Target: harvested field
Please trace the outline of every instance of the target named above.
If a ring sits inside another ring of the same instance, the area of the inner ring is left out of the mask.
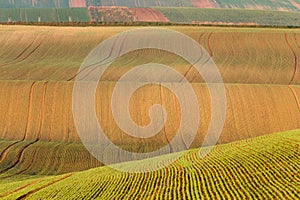
[[[185,152],[179,159],[169,166],[163,169],[157,171],[145,173],[123,173],[107,167],[93,169],[86,171],[52,177],[44,177],[28,179],[23,181],[18,181],[0,182],[0,192],[3,197],[13,199],[24,197],[31,199],[48,198],[61,199],[67,196],[70,198],[113,198],[132,199],[132,197],[149,198],[173,198],[177,199],[186,198],[235,198],[244,199],[250,198],[271,199],[280,197],[295,199],[299,198],[298,187],[299,178],[297,169],[300,165],[299,160],[299,130],[273,134],[248,140],[244,140],[224,145],[219,145],[215,147],[210,155],[204,159],[199,158],[198,149]],[[153,164],[154,160],[146,160],[138,163],[146,168]],[[135,167],[137,162],[126,163],[125,167]],[[168,160],[170,156],[164,156],[163,159]]]

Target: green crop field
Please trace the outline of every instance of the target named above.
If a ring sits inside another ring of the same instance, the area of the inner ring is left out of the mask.
[[[98,20],[107,16],[111,21],[128,16],[137,20],[156,20],[203,23],[203,17],[213,23],[256,24],[253,15],[263,25],[278,25],[279,15],[286,20],[284,26],[298,26],[298,13],[187,8],[119,8],[94,7],[90,8],[28,8],[0,9],[0,21],[4,22],[0,29],[0,199],[180,199],[300,199],[300,65],[300,29],[279,27],[219,27],[181,24],[156,27],[122,26],[88,26],[93,18]],[[7,25],[7,21],[36,22],[89,22],[80,27],[60,26]],[[201,69],[206,69],[204,76],[183,56],[156,47],[158,41],[175,48],[182,53],[194,54]],[[170,67],[165,71],[148,66],[135,73],[134,79],[122,79],[137,67],[148,63],[158,63]],[[120,33],[126,32],[125,37],[118,36],[110,48],[101,47],[96,56],[91,53],[95,47]],[[176,31],[186,36],[191,43],[204,47],[197,52],[183,38],[168,37],[167,31]],[[118,56],[99,77],[98,55],[104,62]],[[136,42],[140,44],[149,43],[154,48],[144,48],[131,51],[121,55]],[[84,100],[76,108],[74,94],[78,85],[86,87],[78,96]],[[122,94],[132,90],[126,108],[119,106],[127,100]],[[155,79],[161,77],[169,79],[151,82],[146,77],[150,71]],[[91,134],[97,133],[96,122],[104,133],[104,137]],[[217,80],[213,67],[213,61],[223,81]],[[89,55],[93,57],[86,68],[81,68]],[[162,125],[156,131],[151,128],[153,122]],[[143,130],[149,128],[150,137],[143,137]],[[121,90],[116,99],[115,86],[120,86]],[[125,130],[119,123],[124,120],[129,129]],[[81,112],[76,116],[77,111],[92,110],[94,114]],[[165,109],[155,112],[157,104]],[[242,21],[244,11],[249,21]],[[224,95],[221,103],[213,101]],[[146,84],[136,90],[137,83]],[[173,71],[180,79],[171,77]],[[214,126],[224,120],[222,127]],[[193,91],[193,95],[188,93],[187,86]],[[153,156],[148,153],[161,150]],[[141,154],[146,154],[143,160],[139,160]],[[91,154],[94,149],[101,155]],[[178,40],[169,43],[170,38]],[[224,90],[218,93],[220,85]],[[88,131],[82,134],[82,127]],[[90,89],[95,86],[92,96]],[[150,32],[158,30],[158,35]],[[175,92],[171,90],[171,86],[176,88]],[[171,162],[177,154],[178,159]],[[240,20],[233,21],[238,15]],[[118,147],[116,152],[111,146]],[[207,75],[211,78],[207,84]],[[269,18],[261,13],[268,13]],[[135,30],[133,38],[130,33]],[[117,4],[121,1],[110,1]],[[138,133],[132,136],[135,129]],[[208,152],[205,157],[200,156]]]
[[[218,25],[222,24],[248,26],[246,25],[261,26],[282,26],[287,27],[300,26],[300,12],[294,12],[270,11],[238,9],[217,9],[195,8],[158,7],[153,9],[118,7],[95,7],[90,8],[39,8],[13,8],[9,9],[5,8],[0,9],[0,22],[4,23],[11,22],[25,22],[29,23],[34,22],[93,22],[101,21],[106,22],[147,22],[151,21],[156,22],[160,22],[204,24],[213,24]]]
[[[284,132],[256,138],[216,146],[210,154],[203,160],[199,155],[199,149],[195,149],[184,152],[174,163],[162,169],[151,172],[141,173],[127,173],[117,171],[108,167],[95,168],[87,171],[70,173],[64,175],[54,176],[30,176],[21,182],[14,179],[0,179],[0,194],[3,199],[20,199],[24,198],[29,199],[128,199],[136,198],[143,199],[224,199],[300,199],[299,186],[300,179],[298,170],[300,166],[299,154],[300,138],[300,130]],[[155,165],[156,160],[169,160],[173,155],[169,155],[155,159],[139,161],[123,164],[121,168],[128,169],[134,169],[138,164],[142,170]]]
[[[299,7],[300,5],[299,1],[291,0],[282,0],[278,1],[270,0],[253,0],[249,1],[245,0],[216,0],[217,3],[219,7],[224,8],[246,8],[259,9],[278,10],[282,10],[299,11]]]
[[[194,21],[202,23],[208,23],[210,22],[215,23],[220,22],[218,23],[231,24],[241,24],[248,25],[246,24],[259,25],[284,26],[300,26],[300,12],[291,12],[269,11],[252,10],[238,9],[210,9],[188,8],[164,8],[155,8],[158,10],[166,17],[172,22],[185,22],[190,23]]]
[[[21,8],[19,9],[0,9],[0,22],[29,22],[27,23],[34,22],[88,22],[91,20],[90,19],[87,8],[57,8],[59,9],[51,8]]]

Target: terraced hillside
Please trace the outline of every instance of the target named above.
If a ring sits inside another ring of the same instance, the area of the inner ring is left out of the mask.
[[[84,198],[89,199],[130,199],[134,198],[151,199],[163,198],[164,199],[211,199],[300,199],[300,190],[299,185],[300,179],[298,171],[300,165],[299,161],[300,133],[299,129],[291,132],[278,133],[252,139],[240,141],[223,145],[219,145],[214,148],[211,154],[203,159],[199,155],[199,149],[187,151],[173,163],[167,167],[157,171],[142,173],[128,173],[117,171],[108,167],[95,168],[87,171],[71,173],[57,176],[30,176],[22,181],[16,181],[18,176],[13,179],[0,179],[0,194],[3,199],[68,199],[72,198],[76,199],[80,199]],[[146,160],[139,162],[134,162],[123,164],[123,169],[136,169],[136,165],[140,165],[141,169],[148,169],[155,165],[158,160],[169,160],[172,155],[168,155],[154,160]]]

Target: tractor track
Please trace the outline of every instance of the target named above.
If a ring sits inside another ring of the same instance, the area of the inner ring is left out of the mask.
[[[37,153],[37,149],[34,149],[34,151],[33,155],[32,155],[29,163],[27,167],[26,167],[20,171],[19,172],[6,176],[0,178],[3,179],[4,179],[12,177],[18,175],[22,174],[28,170],[33,165],[34,161],[34,160],[36,157]]]
[[[297,94],[293,87],[290,85],[289,86],[289,87],[291,91],[292,92],[298,107],[299,113],[300,111],[300,102]]]
[[[179,121],[181,125],[181,113],[179,109],[177,107],[176,102],[176,98],[174,94],[173,99],[173,101],[176,114],[175,112],[175,116],[178,116],[179,119],[176,120]],[[184,140],[184,137],[182,133],[181,134],[181,139],[185,149],[188,150],[188,146],[186,144]]]
[[[39,126],[37,140],[40,140],[41,138],[42,129],[45,116],[45,99],[47,90],[48,82],[47,80],[46,83],[45,81],[43,87],[42,102],[42,106],[40,112],[40,117],[41,115]]]
[[[202,64],[202,66],[206,65],[210,60],[210,58],[211,60],[213,56],[213,52],[211,46],[211,39],[214,32],[211,32],[208,37],[207,42],[208,49],[209,51],[209,55],[210,55],[208,59]],[[194,82],[194,81],[197,77],[197,75],[190,81],[193,82]]]
[[[96,69],[98,68],[97,66],[91,69],[89,68],[91,67],[98,64],[103,62],[110,58],[112,54],[114,48],[118,40],[118,38],[117,38],[114,43],[113,46],[110,51],[109,55],[107,57],[96,63],[94,63],[85,67],[85,68],[78,72],[66,81],[71,81],[75,79],[78,75],[87,70],[91,70],[87,72],[87,74],[82,78],[85,78],[87,76]],[[106,64],[110,62],[112,61],[108,61],[107,63],[103,63]],[[126,40],[123,40],[123,44],[124,42]]]
[[[200,61],[203,56],[203,51],[201,55],[201,57],[200,55],[198,59],[194,64],[190,65],[189,69],[186,71],[183,77],[180,82],[182,82],[187,76],[189,72],[193,69],[194,65]],[[199,38],[198,40],[198,44],[200,44],[200,42],[204,34],[205,33],[202,33]]]
[[[22,200],[27,198],[37,192],[41,190],[46,188],[47,187],[59,182],[68,178],[72,176],[74,174],[69,174],[67,175],[66,175],[60,178],[50,182],[42,186],[30,191],[27,193],[18,197],[16,200]]]
[[[25,57],[20,60],[17,60],[13,62],[11,62],[7,64],[1,66],[1,67],[8,66],[14,64],[20,63],[27,59],[32,55],[33,55],[34,51],[35,53],[37,49],[38,51],[39,47],[43,44],[42,40],[33,50],[29,52],[29,54],[25,56]]]
[[[294,56],[295,63],[293,76],[292,77],[289,83],[289,85],[292,85],[294,83],[296,76],[296,75],[298,71],[299,60],[295,50],[294,49],[288,39],[288,33],[285,33],[285,40],[292,52]]]
[[[297,42],[299,42],[297,38],[297,34],[295,32],[294,37],[294,39],[295,43],[299,50],[300,50],[300,43]],[[295,70],[295,78],[296,76],[299,72],[299,60],[297,56],[297,58],[298,62],[297,67]]]
[[[208,41],[207,42],[209,51],[210,57],[213,57],[214,56],[211,45],[211,39],[213,35],[213,32],[211,32],[208,37]]]
[[[27,122],[24,134],[22,139],[18,141],[11,144],[7,147],[2,152],[0,156],[0,162],[2,162],[5,158],[10,149],[15,145],[19,143],[24,141],[27,137],[28,135],[28,131],[30,123],[31,116],[32,102],[34,88],[36,84],[36,81],[34,81],[31,86],[29,94],[28,112]]]
[[[31,48],[36,40],[39,36],[38,34],[29,45],[20,53],[11,61],[7,62],[1,64],[0,67],[4,66],[9,65],[19,59],[22,55],[26,53],[27,50]]]
[[[22,139],[23,142],[28,136],[28,135],[30,124],[31,114],[33,113],[31,113],[33,101],[33,94],[35,86],[37,82],[35,81],[34,81],[31,86],[29,96],[28,112],[28,114],[27,121],[25,130],[24,135]]]
[[[36,180],[32,182],[22,186],[10,192],[4,193],[5,194],[0,194],[0,197],[5,197],[13,194],[30,186],[40,182],[41,181],[43,180],[41,179],[37,179],[39,180]]]
[[[0,155],[0,163],[3,161],[7,154],[10,149],[15,145],[21,142],[22,141],[19,141],[15,142],[11,144],[4,149]]]
[[[167,123],[166,125],[167,121],[166,120],[166,123],[164,125],[164,130],[166,139],[170,148],[170,153],[173,153],[174,152],[173,148],[170,143],[171,141],[169,137],[168,138],[168,134]],[[160,98],[162,107],[164,108],[164,105],[166,105],[165,102],[163,90],[163,87],[161,83],[159,84],[160,90]],[[163,113],[162,113],[164,121],[165,121],[165,119]]]
[[[42,106],[40,114],[41,115],[40,120],[39,129],[37,137],[34,141],[22,147],[15,160],[12,165],[0,171],[0,174],[2,174],[8,171],[16,166],[22,159],[24,155],[26,149],[32,145],[33,145],[39,141],[41,137],[41,131],[43,123],[44,118],[45,98],[47,87],[48,81],[44,82],[43,90],[42,105]],[[28,119],[27,124],[26,131],[22,140],[18,142],[22,142],[25,141],[28,135],[28,128],[30,124],[29,122],[31,117],[32,100],[33,94],[33,87],[36,82],[35,81],[32,85],[30,93],[30,99],[29,108]]]

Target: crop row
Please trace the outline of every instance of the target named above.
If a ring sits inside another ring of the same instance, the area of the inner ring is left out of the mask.
[[[160,7],[155,9],[159,11],[167,18],[172,22],[181,22],[201,24],[223,24],[234,25],[232,24],[241,25],[252,25],[275,26],[299,26],[300,14],[296,12],[267,11],[240,9],[210,9],[188,8],[168,8]]]
[[[2,123],[0,122],[1,138],[20,140],[35,140],[75,142],[79,140],[73,121],[72,110],[72,102],[73,82],[48,82],[46,87],[44,82],[36,82],[32,88],[32,81],[9,82],[3,81],[1,83],[0,98],[2,103],[0,110],[4,114],[0,116]],[[227,108],[226,121],[221,138],[220,142],[226,142],[239,139],[246,137],[257,136],[262,133],[269,133],[293,129],[299,127],[299,113],[297,101],[299,94],[299,90],[298,86],[292,86],[294,94],[288,86],[256,85],[232,84],[225,84],[227,99]],[[155,104],[162,104],[167,110],[168,117],[165,128],[155,137],[150,142],[156,141],[167,142],[162,136],[167,133],[169,140],[173,138],[180,124],[180,109],[187,109],[179,106],[177,98],[166,88],[155,84],[151,84],[136,91],[132,97],[129,105],[129,109],[132,115],[132,119],[140,125],[146,125],[150,123],[150,119],[148,115],[149,108]],[[111,97],[116,83],[110,82],[101,82],[98,87],[96,95],[96,111],[104,130],[113,141],[121,145],[128,140],[128,143],[135,141],[138,143],[142,141],[131,138],[127,138],[125,133],[119,128],[114,119],[111,109]],[[195,144],[201,144],[201,142],[210,122],[211,113],[210,102],[210,96],[206,84],[194,83],[192,85],[198,99],[201,118]],[[129,89],[134,87],[134,83],[124,83],[124,87]],[[243,135],[239,135],[242,131]]]
[[[0,9],[0,22],[88,22],[91,20],[90,19],[87,8],[38,8],[40,9],[34,8],[17,8],[19,9],[13,8],[15,9]]]
[[[203,159],[199,157],[199,149],[191,150],[184,153],[180,158],[170,165],[157,171],[141,173],[128,173],[116,171],[107,167],[98,168],[82,172],[75,173],[70,176],[51,177],[51,182],[61,180],[53,184],[45,184],[45,181],[49,181],[49,178],[27,180],[15,183],[3,184],[9,188],[6,192],[12,191],[16,188],[24,188],[10,194],[6,198],[18,197],[29,193],[28,197],[33,199],[44,198],[49,198],[60,199],[66,196],[69,198],[85,198],[90,199],[101,198],[105,199],[110,198],[120,198],[125,199],[140,198],[155,199],[159,198],[184,199],[194,198],[199,199],[205,199],[209,198],[218,199],[230,198],[249,199],[253,198],[264,199],[282,198],[283,199],[295,199],[299,198],[299,189],[297,185],[300,181],[297,170],[300,165],[299,160],[299,151],[300,137],[299,130],[282,133],[272,134],[270,135],[236,142],[223,145],[217,145],[209,155]],[[127,167],[134,167],[147,168],[150,164],[145,160],[141,166],[135,162],[127,163]],[[161,160],[168,160],[170,156],[164,156]],[[35,188],[41,188],[42,183],[45,187],[40,191]]]
[[[191,37],[204,47],[212,57],[219,69],[225,83],[268,84],[299,84],[299,77],[300,35],[298,30],[291,30],[261,29],[260,31],[253,29],[243,29],[233,28],[226,30],[219,28],[181,27],[170,28],[177,30]],[[0,49],[1,60],[0,61],[0,80],[74,80],[78,70],[82,62],[92,49],[105,39],[120,32],[132,29],[127,27],[104,27],[100,29],[94,28],[76,29],[72,28],[46,27],[25,28],[23,27],[3,27],[0,32],[0,45],[4,47]],[[126,72],[134,67],[149,62],[158,62],[170,66],[186,76],[187,80],[191,82],[203,82],[203,79],[191,65],[178,56],[159,50],[154,50],[144,49],[126,54],[115,61],[103,76],[101,80],[116,81]],[[122,48],[126,48],[126,41],[118,41],[124,43]],[[13,39],[16,37],[20,38],[18,41]],[[140,39],[145,40],[142,34]],[[95,81],[99,78],[95,76]]]
[[[72,113],[72,96],[73,82],[33,82],[29,81],[9,82],[1,82],[0,98],[2,102],[0,109],[3,114],[0,118],[1,138],[6,138],[15,142],[4,143],[0,155],[0,178],[37,173],[47,174],[71,172],[78,169],[86,169],[99,163],[92,158],[82,145],[76,144],[80,141],[75,128]],[[225,143],[240,140],[274,132],[299,128],[299,106],[296,101],[299,95],[299,86],[250,85],[236,84],[226,84],[227,105],[226,120],[218,143]],[[136,91],[131,98],[129,108],[132,120],[142,127],[151,122],[148,113],[151,106],[155,104],[160,104],[166,109],[167,117],[165,127],[154,136],[148,139],[136,138],[129,136],[117,125],[111,109],[111,96],[116,83],[110,82],[103,82],[98,85],[95,102],[95,109],[101,126],[106,135],[115,145],[132,152],[146,153],[160,148],[167,145],[173,139],[182,123],[180,109],[187,110],[188,105],[180,105],[175,95],[170,91],[161,85],[151,84]],[[206,84],[191,84],[198,99],[200,119],[197,133],[190,147],[197,148],[201,146],[208,129],[211,118],[211,109],[210,96]],[[164,153],[170,153],[189,148],[185,142],[185,137],[190,137],[190,134],[182,136],[182,143],[177,145],[170,145]],[[126,158],[111,155],[111,149],[102,144],[104,155],[113,162],[120,162]],[[129,83],[123,83],[126,89],[130,89],[135,84]],[[78,162],[84,164],[74,166]],[[90,137],[90,143],[95,139]],[[126,117],[119,113],[119,117]]]

